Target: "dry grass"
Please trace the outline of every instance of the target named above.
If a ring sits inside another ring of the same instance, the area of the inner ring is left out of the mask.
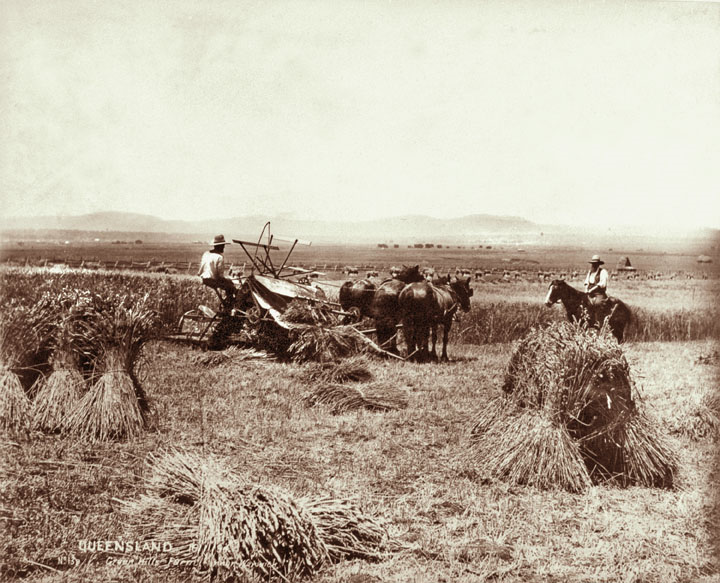
[[[175,451],[163,456],[149,457],[152,471],[145,496],[126,505],[132,519],[147,538],[171,542],[173,550],[167,558],[201,572],[253,580],[274,578],[295,579],[316,573],[327,557],[327,552],[307,514],[288,496],[276,489],[250,485],[228,470],[217,459],[186,452]]]
[[[83,336],[84,318],[88,317],[86,301],[80,296],[61,292],[55,300],[57,319],[54,323],[51,343],[53,350],[50,360],[52,371],[48,377],[43,376],[38,379],[33,406],[33,427],[46,432],[54,432],[61,429],[68,415],[78,403],[86,390],[85,380],[81,372],[81,364],[83,357],[89,350],[93,339]]]
[[[148,296],[139,299],[126,295],[106,297],[92,295],[84,317],[78,321],[78,336],[84,337],[86,345],[91,345],[87,366],[92,370],[93,385],[69,415],[63,429],[74,435],[91,440],[131,439],[137,437],[150,426],[151,412],[148,399],[141,381],[138,364],[144,346],[154,335],[157,315],[148,305]]]
[[[299,300],[292,300],[282,315],[284,321],[294,324],[304,324],[329,326],[336,325],[340,319],[324,304],[313,304],[307,301]]]
[[[358,355],[372,349],[380,354],[384,352],[352,325],[344,325],[327,327],[319,325],[307,324],[298,324],[290,332],[292,342],[287,350],[288,354],[293,361],[298,363],[311,361],[332,362],[342,358],[347,358]]]
[[[717,440],[720,435],[720,397],[714,392],[710,394],[703,394],[698,397],[696,393],[688,395],[684,401],[676,410],[671,418],[666,421],[671,434],[680,435],[696,441],[706,439]]]
[[[139,564],[145,555],[123,553],[121,565],[109,554],[78,551],[78,540],[140,540],[113,499],[134,500],[155,494],[146,485],[153,475],[142,465],[147,453],[174,447],[191,448],[206,463],[213,453],[248,477],[248,482],[280,487],[299,503],[313,497],[350,498],[387,530],[392,552],[379,548],[380,561],[355,559],[328,564],[311,578],[319,583],[342,583],[360,575],[389,583],[494,580],[510,583],[549,581],[683,583],[716,579],[708,520],[716,485],[712,473],[715,445],[677,435],[668,438],[681,455],[677,489],[619,488],[603,482],[579,493],[513,486],[499,480],[482,480],[475,465],[458,458],[467,449],[466,432],[475,410],[486,405],[499,388],[512,346],[458,347],[461,361],[431,367],[373,358],[368,364],[375,379],[412,387],[407,409],[375,414],[361,410],[349,415],[331,416],[324,407],[308,408],[296,406],[308,387],[299,379],[303,369],[285,361],[241,362],[237,367],[195,368],[190,361],[193,348],[155,342],[149,347],[148,387],[162,413],[161,432],[146,433],[133,442],[78,443],[69,436],[34,436],[32,440],[15,439],[15,445],[0,442],[0,489],[3,493],[0,509],[6,529],[0,528],[0,578],[22,577],[30,583],[105,581],[159,581],[186,583],[197,578],[181,566]],[[627,345],[623,346],[646,403],[665,417],[683,403],[689,391],[713,387],[715,366],[691,366],[697,356],[717,347],[713,343]],[[164,528],[180,528],[195,515],[191,505],[174,502],[167,489],[154,519],[145,514],[148,527],[165,517]],[[74,554],[80,562],[71,567],[65,560]]]
[[[649,419],[645,414],[638,412],[628,418],[625,422],[614,427],[606,439],[606,447],[609,447],[621,457],[614,468],[608,468],[611,478],[622,486],[637,485],[649,487],[673,487],[678,469],[678,456],[658,429],[658,423]],[[596,456],[603,460],[608,456],[594,452]],[[608,476],[608,471],[604,471],[602,477]]]
[[[476,424],[472,433],[473,447],[476,451],[475,458],[483,472],[492,478],[504,480],[510,483],[533,486],[543,489],[561,488],[571,492],[581,492],[593,484],[578,444],[565,428],[537,410],[520,408],[506,402],[512,408],[488,423],[485,419],[480,426]],[[488,427],[483,431],[478,430],[482,426]]]
[[[12,299],[0,304],[0,367],[6,368],[15,375],[25,393],[29,395],[38,378],[49,369],[48,361],[50,352],[50,341],[53,329],[54,311],[53,304],[41,298],[33,305],[24,305]],[[6,386],[15,387],[14,381],[7,381]]]

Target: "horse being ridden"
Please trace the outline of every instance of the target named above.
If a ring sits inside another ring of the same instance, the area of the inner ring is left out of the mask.
[[[409,355],[416,360],[425,361],[432,357],[436,360],[437,329],[438,325],[443,325],[443,345],[441,358],[448,361],[447,348],[448,337],[453,318],[459,306],[465,312],[470,311],[470,299],[472,292],[469,278],[438,279],[438,285],[428,282],[413,283],[405,287],[400,294],[399,303]],[[432,332],[432,349],[428,352],[428,340]]]
[[[409,283],[423,281],[423,277],[419,270],[419,264],[412,267],[404,266],[394,278],[382,282],[376,290],[372,298],[369,308],[370,315],[374,318],[378,344],[394,354],[398,354],[396,329],[400,319],[398,304],[398,297],[403,288]]]
[[[606,300],[599,304],[592,301],[588,294],[574,288],[562,280],[553,280],[549,285],[548,292],[544,303],[549,307],[558,302],[562,303],[566,311],[567,316],[570,321],[586,321],[590,327],[600,328],[606,322],[615,338],[622,343],[624,339],[624,331],[632,316],[631,312],[627,305],[619,299],[608,296]]]

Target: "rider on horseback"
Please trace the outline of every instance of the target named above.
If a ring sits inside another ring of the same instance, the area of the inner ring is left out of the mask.
[[[607,286],[609,277],[606,269],[600,266],[604,264],[598,255],[593,255],[590,261],[590,268],[584,281],[585,291],[588,295],[590,301],[594,306],[599,307],[603,306],[607,300]]]

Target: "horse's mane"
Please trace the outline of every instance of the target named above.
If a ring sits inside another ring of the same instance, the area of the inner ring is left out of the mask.
[[[575,287],[571,285],[566,281],[562,279],[556,279],[551,282],[550,286],[559,286],[564,289],[579,296],[583,296],[587,298],[588,294],[582,290]]]

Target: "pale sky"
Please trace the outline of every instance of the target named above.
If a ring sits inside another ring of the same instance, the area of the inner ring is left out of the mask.
[[[256,215],[347,220],[414,214],[448,217],[479,213],[515,215],[543,223],[652,224],[720,228],[720,4],[715,2],[477,0],[155,1],[4,0],[0,5],[0,129],[0,189],[5,216],[78,214],[111,210],[151,214],[171,220]]]

